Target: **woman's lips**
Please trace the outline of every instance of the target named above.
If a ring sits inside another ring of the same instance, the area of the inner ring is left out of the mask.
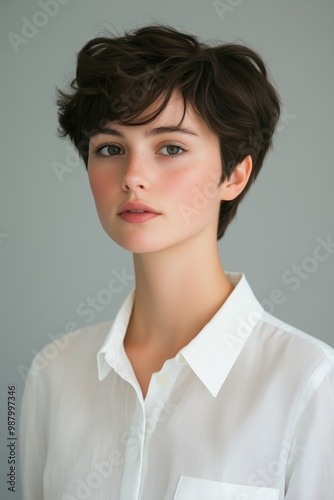
[[[135,224],[147,222],[150,219],[158,217],[160,214],[147,211],[126,211],[118,214],[120,218],[126,222]]]
[[[129,223],[142,223],[147,221],[160,215],[155,209],[151,207],[140,201],[134,202],[127,202],[122,205],[119,210],[118,214],[121,219]]]

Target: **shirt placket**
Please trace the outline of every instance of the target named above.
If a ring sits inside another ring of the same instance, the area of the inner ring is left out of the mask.
[[[160,371],[152,375],[145,401],[138,390],[138,386],[135,388],[137,396],[136,409],[133,421],[133,425],[125,444],[126,455],[122,485],[120,495],[120,500],[145,500],[145,481],[149,472],[147,466],[149,445],[158,425],[166,421],[176,409],[174,405],[168,403],[169,397],[175,382],[182,368],[182,365],[176,365],[174,359],[166,361]]]
[[[178,408],[170,402],[170,396],[175,382],[184,366],[175,363],[175,359],[170,359],[165,362],[162,368],[159,372],[153,373],[151,379],[147,394],[144,402],[145,418],[145,432],[142,461],[143,460],[140,488],[138,496],[138,500],[145,500],[147,496],[145,492],[145,483],[150,481],[150,472],[148,469],[148,457],[150,442],[153,437],[157,427],[167,421]]]

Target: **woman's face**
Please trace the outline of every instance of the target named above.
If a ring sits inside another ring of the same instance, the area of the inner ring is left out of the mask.
[[[218,216],[223,184],[219,186],[222,170],[218,137],[209,129],[205,123],[188,105],[184,119],[178,128],[183,112],[183,100],[178,94],[174,94],[163,112],[152,123],[136,126],[125,126],[115,122],[109,122],[103,132],[92,136],[89,143],[88,175],[99,218],[107,234],[119,245],[134,253],[144,253],[153,252],[189,243],[206,242],[208,238],[216,240]]]

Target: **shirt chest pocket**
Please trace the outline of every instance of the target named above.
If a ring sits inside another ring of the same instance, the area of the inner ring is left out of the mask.
[[[177,487],[176,493],[173,500],[260,500],[279,500],[279,490],[271,488],[260,488],[252,486],[244,485],[231,484],[223,482],[194,478],[185,476],[181,476],[180,480]]]

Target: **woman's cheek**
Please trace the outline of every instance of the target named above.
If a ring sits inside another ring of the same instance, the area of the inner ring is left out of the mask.
[[[111,196],[111,192],[113,185],[110,181],[110,179],[108,175],[100,171],[98,172],[92,172],[89,176],[89,181],[94,198],[97,205],[103,204],[106,200],[110,200]]]

